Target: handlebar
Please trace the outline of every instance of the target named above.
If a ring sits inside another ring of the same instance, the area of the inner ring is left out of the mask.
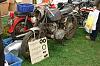
[[[55,16],[52,11],[51,11],[49,7],[46,7],[46,9],[50,12],[52,16]]]
[[[44,10],[48,10],[53,17],[54,15],[52,11],[51,11],[49,7],[51,5],[47,3],[42,3],[40,4],[36,4],[35,7],[38,8],[44,7]]]

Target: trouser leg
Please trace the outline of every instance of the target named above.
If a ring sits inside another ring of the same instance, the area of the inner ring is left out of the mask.
[[[95,41],[96,37],[97,37],[98,31],[96,30],[92,30],[92,33],[90,35],[91,40]]]

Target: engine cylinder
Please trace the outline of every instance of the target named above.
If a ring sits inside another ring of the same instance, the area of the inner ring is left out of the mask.
[[[61,29],[58,29],[55,33],[55,39],[63,39],[65,35],[65,31]]]

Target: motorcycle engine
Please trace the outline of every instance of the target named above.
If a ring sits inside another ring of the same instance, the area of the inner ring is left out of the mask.
[[[51,33],[52,31],[52,33],[56,31],[57,29],[58,28],[56,23],[55,22],[53,23],[48,23],[47,26],[47,30]]]
[[[48,35],[52,38],[59,39],[63,39],[65,34],[65,31],[62,29],[58,29],[58,27],[57,23],[53,22],[55,23],[50,23],[47,25],[47,29],[49,34]]]
[[[60,39],[60,40],[64,38],[65,34],[65,31],[63,29],[59,29],[55,32],[54,37],[55,35],[55,39]]]

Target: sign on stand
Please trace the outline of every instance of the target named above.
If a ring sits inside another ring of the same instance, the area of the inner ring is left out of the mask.
[[[29,44],[29,48],[31,60],[32,65],[33,64],[39,62],[48,57],[49,57],[49,55],[47,43],[47,38],[45,37],[28,43]]]

